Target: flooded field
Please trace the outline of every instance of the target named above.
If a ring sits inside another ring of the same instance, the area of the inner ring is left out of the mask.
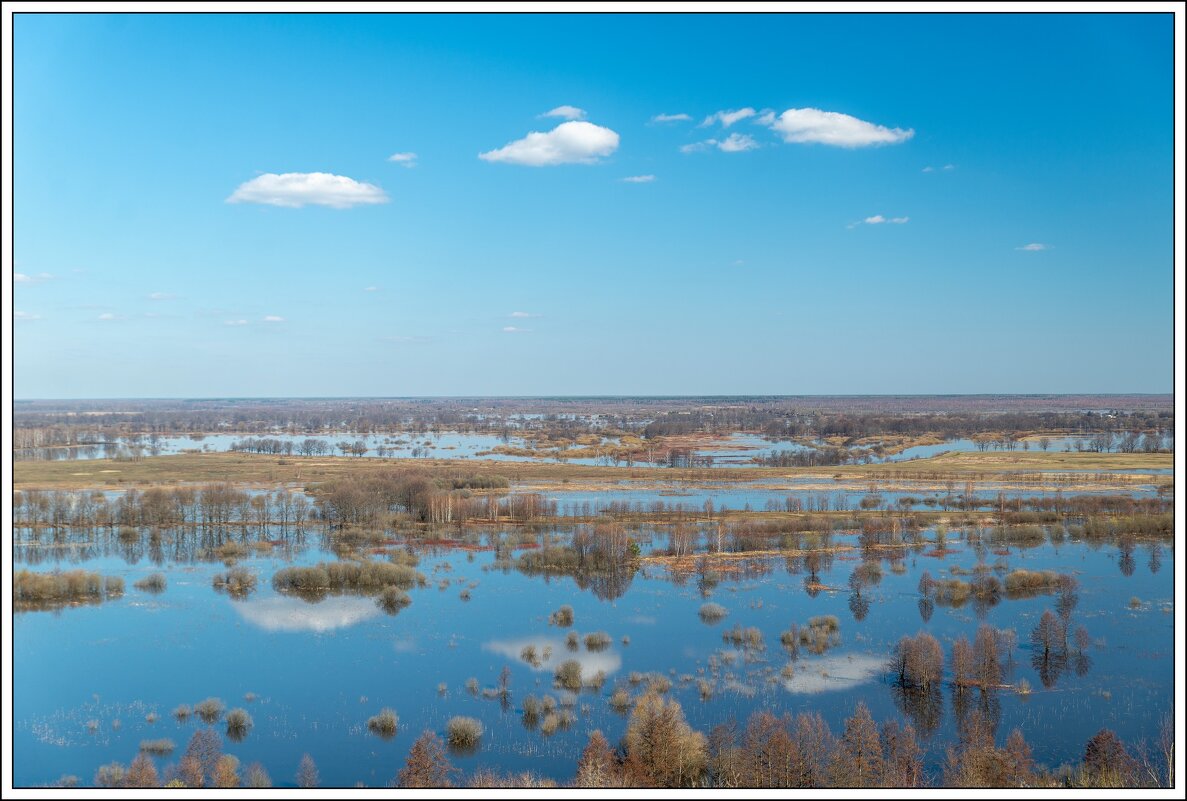
[[[152,756],[162,774],[204,723],[196,713],[179,720],[173,710],[212,697],[250,714],[250,730],[232,730],[221,712],[212,724],[241,764],[260,763],[278,785],[292,785],[303,753],[314,758],[325,786],[389,783],[423,729],[441,733],[454,715],[476,718],[485,730],[476,748],[450,751],[451,762],[469,774],[482,766],[572,781],[577,756],[595,728],[615,744],[625,731],[631,704],[650,686],[679,701],[691,726],[703,731],[732,720],[743,726],[754,711],[818,711],[836,734],[861,700],[877,720],[910,720],[919,734],[926,771],[936,777],[965,717],[979,709],[1002,739],[1014,726],[1023,729],[1039,763],[1052,767],[1079,759],[1087,733],[1109,726],[1128,744],[1153,739],[1173,698],[1173,548],[1170,541],[1093,541],[1061,522],[1020,544],[989,529],[927,527],[888,551],[863,549],[859,532],[839,530],[812,549],[709,561],[691,569],[673,560],[666,526],[634,529],[641,555],[607,574],[570,576],[528,568],[523,555],[574,542],[571,528],[486,528],[445,542],[411,540],[423,581],[408,586],[408,605],[388,610],[370,591],[295,593],[273,587],[273,577],[286,568],[335,562],[344,551],[341,536],[316,525],[267,531],[126,528],[60,531],[17,529],[17,568],[86,570],[123,579],[125,590],[97,604],[18,611],[14,621],[16,677],[23,684],[13,710],[18,784],[45,784],[71,774],[88,781],[101,764],[130,761],[145,740],[170,739],[178,750]],[[948,653],[962,635],[972,641],[981,623],[1012,632],[998,688],[957,690]],[[1007,575],[1021,569],[1070,576],[1063,589],[954,602],[920,585],[924,574],[937,581]],[[905,693],[889,665],[897,640],[921,632],[937,637],[945,653],[945,683],[927,695]],[[1030,638],[1044,611],[1058,609],[1081,639],[1054,663],[1040,659]],[[821,649],[784,645],[783,633],[827,615],[836,617],[837,633]],[[255,589],[241,594],[215,589],[216,577],[229,572],[221,557],[256,577]],[[399,714],[396,735],[386,740],[369,731],[367,721],[385,707]],[[403,537],[352,552],[377,562],[406,551]],[[579,665],[579,691],[555,686],[559,667],[570,659]],[[698,526],[692,536],[692,553],[712,548],[712,527]],[[550,614],[568,604],[574,612],[571,627],[550,624]],[[524,711],[538,703],[556,707],[550,723]],[[165,588],[137,589],[137,583],[159,572]],[[705,614],[706,603],[719,604],[725,615]]]

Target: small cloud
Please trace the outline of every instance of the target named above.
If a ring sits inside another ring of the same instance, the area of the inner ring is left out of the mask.
[[[262,318],[263,322],[270,323],[281,323],[286,321],[285,317],[274,315],[267,315]]]
[[[583,119],[586,115],[586,111],[580,108],[570,105],[561,105],[539,116],[543,117],[557,117],[569,120],[576,120]]]
[[[363,291],[368,292],[375,292],[379,291],[379,287],[375,286],[367,286],[369,287],[365,287]]]
[[[723,127],[727,128],[740,120],[755,116],[757,113],[754,108],[747,107],[737,110],[722,110],[710,115],[701,123],[700,127],[707,127],[715,123],[719,122]]]
[[[124,315],[109,312],[105,312],[98,315],[97,320],[105,322],[119,321],[125,319]]]
[[[888,218],[880,214],[867,217],[862,220],[848,225],[847,228],[854,228],[861,224],[875,225],[886,224],[904,224],[909,221],[909,217],[905,216]]]
[[[225,321],[224,325],[229,326],[245,326],[249,324],[246,319],[233,319]]]
[[[935,168],[931,166],[927,166],[922,169],[923,174],[924,173],[930,173],[935,171]]]
[[[656,181],[656,176],[651,174],[641,175],[625,177],[619,180],[622,182],[631,183],[650,183]]]
[[[530,332],[531,329],[522,328],[514,326],[506,326],[501,329],[505,333],[523,333]]]
[[[746,134],[733,133],[726,139],[718,143],[718,148],[724,152],[741,152],[756,149],[760,146],[754,138]]]
[[[15,284],[35,284],[51,280],[55,277],[51,274],[45,272],[35,275],[31,275],[20,273],[13,273],[13,280]]]
[[[743,266],[745,263],[745,261],[741,259],[737,259],[732,262],[732,265],[736,267]]]
[[[619,136],[614,130],[583,121],[571,121],[560,124],[550,132],[531,132],[523,138],[509,143],[501,148],[479,154],[480,159],[492,162],[499,162],[536,167],[566,164],[592,164],[616,151],[619,143]]]
[[[724,140],[710,139],[681,146],[679,150],[683,153],[692,153],[703,152],[715,148],[727,153],[742,152],[759,148],[760,144],[750,136],[745,134],[733,133]]]
[[[945,171],[951,171],[956,169],[956,166],[953,164],[945,164],[942,169]]]
[[[514,311],[508,317],[519,319],[539,318],[543,316],[541,314],[519,311]]]
[[[266,173],[242,184],[227,198],[226,203],[254,203],[291,208],[298,208],[308,205],[320,205],[343,209],[358,205],[382,204],[388,202],[388,197],[378,186],[330,173],[315,172],[311,173],[290,173],[280,174]]]
[[[1045,251],[1051,249],[1050,245],[1042,243],[1028,243],[1028,244],[1015,248],[1015,250],[1030,252],[1034,252]]]
[[[40,315],[17,310],[14,310],[14,320],[33,321],[42,319]]]
[[[684,113],[668,114],[661,113],[656,115],[651,118],[651,122],[656,123],[666,123],[691,121],[692,118],[688,114]]]
[[[417,166],[417,154],[413,152],[400,152],[395,153],[388,157],[389,162],[395,163],[407,168],[412,168]]]
[[[865,121],[843,113],[826,111],[813,108],[791,109],[784,110],[778,117],[772,117],[769,126],[782,136],[786,143],[816,143],[839,147],[851,148],[900,143],[908,140],[915,134],[913,129],[890,128]]]
[[[153,292],[148,295],[148,299],[155,301],[165,301],[174,299],[177,297],[174,293],[160,292]]]

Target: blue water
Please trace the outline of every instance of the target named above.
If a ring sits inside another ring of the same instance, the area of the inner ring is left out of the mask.
[[[199,722],[178,723],[168,714],[177,705],[215,696],[249,711],[255,724],[244,742],[223,745],[244,764],[261,761],[277,784],[292,784],[302,753],[312,754],[326,786],[383,785],[395,775],[415,737],[425,728],[442,732],[450,715],[479,717],[487,729],[477,754],[452,757],[457,767],[531,770],[567,782],[589,732],[598,727],[615,743],[627,722],[606,704],[614,687],[635,672],[663,672],[692,725],[704,730],[733,717],[743,723],[754,710],[819,710],[837,734],[857,700],[865,700],[877,720],[902,717],[881,664],[899,636],[929,630],[946,645],[960,633],[972,637],[979,621],[973,609],[937,607],[928,623],[919,616],[916,586],[924,569],[941,578],[952,566],[972,567],[976,554],[952,532],[947,559],[908,552],[903,576],[886,569],[881,582],[865,591],[869,614],[859,622],[850,609],[847,580],[857,562],[856,552],[839,555],[820,570],[821,583],[837,589],[806,595],[802,573],[790,574],[785,558],[749,560],[750,575],[724,579],[705,599],[694,577],[678,582],[662,567],[650,565],[609,592],[565,576],[548,579],[492,569],[493,552],[432,551],[419,564],[430,586],[412,590],[412,604],[394,617],[382,613],[368,596],[343,595],[312,603],[274,593],[269,577],[284,565],[333,559],[313,531],[272,553],[241,562],[260,575],[260,589],[242,602],[213,591],[210,578],[224,565],[190,561],[189,550],[100,543],[62,568],[79,566],[126,578],[124,598],[95,606],[20,613],[14,617],[14,764],[16,785],[36,785],[73,773],[87,782],[101,763],[132,760],[142,739],[170,737],[179,745],[172,757],[156,758],[159,768],[177,760]],[[1048,690],[1029,663],[1026,635],[1054,597],[1003,601],[986,612],[987,623],[1017,629],[1020,643],[1011,680],[1026,679],[1035,691],[1026,698],[1005,690],[991,694],[1000,708],[999,740],[1021,725],[1040,763],[1078,760],[1088,737],[1106,725],[1130,742],[1156,736],[1159,716],[1173,701],[1173,549],[1162,545],[1156,573],[1147,546],[1136,549],[1132,576],[1121,572],[1117,547],[1069,542],[986,556],[1019,567],[1073,572],[1082,584],[1073,623],[1085,625],[1092,636],[1091,667],[1082,677],[1069,670]],[[524,694],[553,694],[550,664],[535,670],[516,656],[524,643],[553,644],[553,663],[572,657],[608,675],[601,692],[583,691],[576,701],[577,723],[550,738],[524,729],[518,713]],[[780,631],[824,613],[841,619],[841,645],[823,657],[801,656],[790,684],[777,677],[787,658],[779,643]],[[604,652],[570,654],[561,643],[567,630],[548,626],[548,613],[567,602],[576,610],[576,632],[609,631],[614,644]],[[722,642],[721,631],[735,623],[762,628],[767,648],[751,663]],[[955,733],[952,693],[944,689],[941,720],[926,744],[929,769],[936,771]],[[492,688],[504,664],[512,667],[511,710],[465,692],[468,677]],[[367,732],[364,721],[387,705],[400,715],[399,735],[385,743]],[[680,682],[733,653],[734,662],[720,668],[713,700],[702,702],[693,682]],[[167,573],[169,588],[159,596],[136,591],[131,583],[158,569]],[[731,614],[715,626],[702,623],[696,611],[706,599],[721,603]],[[39,571],[78,550],[49,549]],[[86,721],[99,720],[98,732],[88,734]],[[458,597],[474,581],[471,601]],[[1141,609],[1129,609],[1131,596],[1141,598]],[[150,710],[161,716],[155,724],[144,720]]]

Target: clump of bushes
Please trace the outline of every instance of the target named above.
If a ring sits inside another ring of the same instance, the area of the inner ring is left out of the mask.
[[[1006,575],[1004,583],[1007,594],[1011,597],[1023,597],[1054,592],[1060,588],[1061,575],[1053,570],[1032,571],[1023,569],[1015,569]]]
[[[187,720],[193,712],[188,705],[182,704],[175,708],[172,713],[173,717],[179,721],[177,722],[183,722]]]
[[[711,602],[707,602],[700,607],[698,613],[701,620],[707,623],[714,623],[719,621],[728,615],[728,611],[722,606],[716,603]]]
[[[742,647],[757,650],[765,649],[764,637],[760,629],[756,627],[748,627],[744,628],[738,623],[734,627],[723,632],[722,639],[736,647]]]
[[[222,714],[225,708],[224,702],[220,699],[213,697],[204,700],[194,705],[194,710],[204,722],[209,724],[217,721]]]
[[[340,561],[305,567],[288,567],[277,572],[272,579],[273,587],[279,592],[288,592],[323,596],[328,593],[352,590],[368,592],[376,592],[390,586],[406,590],[418,585],[423,586],[428,582],[425,576],[406,564],[365,561]]]
[[[236,708],[228,712],[226,718],[227,736],[234,741],[239,741],[243,739],[254,724],[250,715],[243,708]]]
[[[551,614],[549,620],[550,624],[561,627],[567,627],[573,625],[575,617],[573,608],[568,605],[563,605]]]
[[[576,632],[570,631],[566,637],[565,643],[568,650],[575,651],[579,649],[580,645],[579,635]]]
[[[471,749],[477,746],[484,731],[482,723],[474,718],[462,716],[455,716],[449,720],[446,727],[447,735],[447,740],[450,746],[460,749]]]
[[[238,599],[245,598],[256,589],[258,581],[256,574],[242,567],[232,567],[226,573],[216,574],[212,580],[212,586],[216,591],[225,592],[232,597]]]
[[[117,577],[106,577],[94,572],[78,570],[64,572],[38,573],[22,569],[13,576],[13,602],[16,609],[28,609],[43,606],[65,605],[72,603],[98,603],[124,594],[124,579]]]
[[[534,645],[530,644],[522,647],[520,654],[521,659],[534,667],[539,667],[543,661]]]
[[[173,752],[176,746],[173,740],[166,738],[151,740],[144,740],[140,742],[139,749],[140,751],[157,755],[166,755]]]
[[[612,643],[612,639],[607,632],[602,631],[595,632],[585,635],[584,642],[587,650],[592,651],[601,651],[608,647]]]
[[[392,615],[396,614],[411,603],[411,599],[407,592],[395,586],[390,586],[383,589],[376,601],[377,605],[388,614]]]
[[[809,652],[819,655],[840,643],[838,617],[830,615],[811,617],[806,626],[800,627],[793,624],[790,629],[781,634],[781,643],[794,658],[797,654],[800,647],[806,648]]]
[[[367,724],[367,728],[374,734],[384,739],[390,739],[396,735],[398,726],[398,714],[392,709],[388,708],[384,708],[376,715],[368,719]]]
[[[158,593],[162,592],[166,589],[167,583],[165,575],[161,573],[154,573],[134,583],[134,586],[137,590],[154,593]]]
[[[583,685],[581,664],[575,660],[567,660],[559,665],[556,670],[554,675],[554,679],[557,686],[574,691],[579,691]]]

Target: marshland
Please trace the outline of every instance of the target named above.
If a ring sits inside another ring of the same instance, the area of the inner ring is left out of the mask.
[[[184,411],[164,402],[18,406],[18,450],[116,446],[117,451],[17,460],[14,499],[14,743],[18,784],[265,786],[506,785],[668,786],[1167,785],[1167,711],[1174,698],[1173,416],[1160,399],[1111,397],[956,403],[950,399],[842,401],[685,401],[479,402],[272,402],[245,411],[226,401]],[[375,441],[448,442],[447,436],[533,442],[528,455],[375,452]],[[169,442],[196,433],[241,447],[128,452],[125,442]],[[366,451],[328,453],[284,444],[357,435]],[[867,763],[851,757],[872,744],[879,757]],[[615,453],[556,458],[609,447]]]

